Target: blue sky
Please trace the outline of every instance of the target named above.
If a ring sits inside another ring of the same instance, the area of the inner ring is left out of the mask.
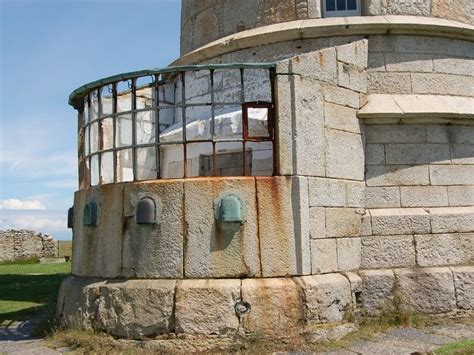
[[[76,112],[66,103],[70,92],[85,83],[122,72],[166,66],[179,56],[179,38],[180,0],[0,0],[0,224],[0,229],[15,228],[31,229],[52,234],[59,239],[71,239],[71,232],[66,227],[66,211],[73,203],[73,194],[77,187],[77,172],[76,139],[77,123]]]

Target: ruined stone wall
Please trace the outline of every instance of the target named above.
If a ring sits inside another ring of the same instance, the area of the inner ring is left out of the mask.
[[[6,261],[22,259],[34,257],[57,257],[57,243],[51,235],[24,230],[6,230],[4,231],[0,231],[0,261]]]
[[[231,34],[258,27],[291,21],[309,19],[317,19],[322,17],[321,0],[208,0],[204,1],[198,0],[184,0],[182,4],[181,25],[181,55],[213,41]],[[362,16],[400,15],[413,16],[434,17],[458,21],[474,25],[474,6],[471,0],[361,0]]]

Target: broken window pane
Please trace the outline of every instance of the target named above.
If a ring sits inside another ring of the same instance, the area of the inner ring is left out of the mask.
[[[114,167],[113,156],[113,152],[107,152],[102,154],[101,159],[101,167],[102,183],[104,184],[113,183],[114,181]]]
[[[97,155],[93,155],[91,158],[91,185],[94,186],[98,185],[99,183],[99,156]]]
[[[137,148],[137,180],[147,180],[156,179],[157,175],[156,168],[156,156],[155,151],[156,153],[155,147],[147,147],[145,148]]]
[[[115,119],[117,120],[116,127],[116,146],[119,147],[129,146],[132,145],[132,118],[131,114],[122,114]]]
[[[248,136],[251,137],[267,138],[271,136],[270,135],[268,125],[268,118],[269,112],[268,108],[259,108],[249,107],[247,108],[248,126]]]
[[[126,182],[134,180],[133,175],[133,154],[132,149],[125,149],[117,151],[117,182]]]
[[[260,176],[269,176],[273,175],[273,146],[272,142],[268,141],[269,142],[247,142],[246,147],[247,155],[251,160],[247,170],[247,175]]]
[[[164,145],[160,146],[160,171],[161,177],[165,179],[176,178],[184,178],[184,150],[182,144],[177,144],[175,145]]]

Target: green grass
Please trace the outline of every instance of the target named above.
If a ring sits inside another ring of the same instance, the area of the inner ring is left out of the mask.
[[[35,263],[31,260],[24,261],[7,263],[0,264],[0,325],[5,325],[15,321],[20,321],[25,320],[41,313],[53,312],[60,284],[67,274],[71,272],[71,263],[41,264]]]
[[[72,241],[58,241],[58,256],[61,258],[65,257],[63,256],[67,256],[71,257],[72,253]]]
[[[467,355],[474,354],[474,339],[468,339],[470,340],[466,340],[446,345],[435,351],[435,355]]]

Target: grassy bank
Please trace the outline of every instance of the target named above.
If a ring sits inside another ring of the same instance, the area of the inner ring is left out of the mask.
[[[36,259],[0,264],[0,325],[5,326],[12,322],[25,320],[43,313],[52,313],[56,302],[59,288],[61,281],[70,273],[71,267],[71,263],[40,264]]]

